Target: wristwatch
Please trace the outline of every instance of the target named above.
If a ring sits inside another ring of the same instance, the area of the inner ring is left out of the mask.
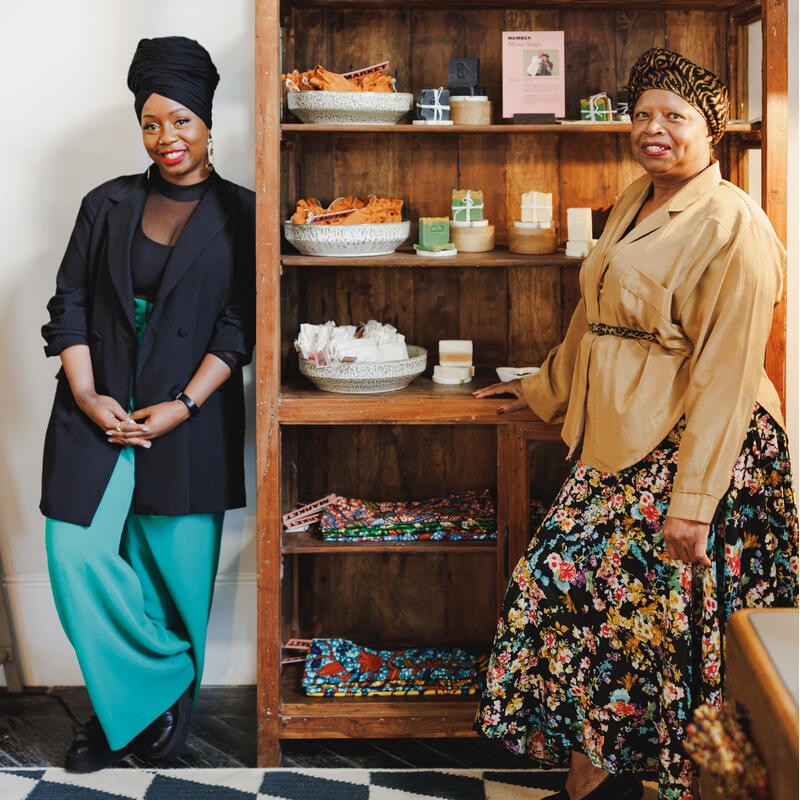
[[[179,400],[185,404],[189,411],[191,416],[193,417],[198,415],[200,410],[199,406],[195,403],[192,399],[182,392],[178,392],[173,399]]]

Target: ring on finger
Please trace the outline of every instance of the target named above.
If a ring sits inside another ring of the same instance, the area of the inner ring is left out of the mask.
[[[121,432],[121,424],[118,422],[116,426],[116,430],[119,432]]]

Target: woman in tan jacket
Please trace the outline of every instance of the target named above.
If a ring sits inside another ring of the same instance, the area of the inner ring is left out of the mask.
[[[480,398],[511,391],[517,398],[501,407],[504,414],[529,405],[545,422],[563,422],[562,436],[578,459],[555,502],[513,573],[503,608],[475,729],[544,764],[570,766],[565,788],[552,800],[638,800],[642,795],[641,773],[658,772],[660,800],[691,800],[692,768],[682,749],[685,727],[698,703],[722,701],[722,630],[729,615],[742,606],[797,605],[797,518],[779,398],[762,365],[774,307],[781,297],[785,253],[764,213],[744,192],[722,178],[710,148],[722,137],[728,118],[727,90],[716,76],[674,52],[657,48],[644,53],[631,71],[628,100],[633,110],[632,153],[647,172],[624,191],[580,272],[581,298],[563,342],[551,351],[537,375],[475,392]]]

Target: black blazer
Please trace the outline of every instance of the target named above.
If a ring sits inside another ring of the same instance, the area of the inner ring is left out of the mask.
[[[185,387],[208,351],[237,352],[241,365],[250,359],[254,338],[254,193],[211,173],[209,187],[190,218],[170,256],[137,357],[130,256],[133,234],[140,221],[148,189],[147,173],[117,178],[98,187],[85,196],[58,274],[56,293],[48,303],[51,321],[42,327],[46,355],[56,355],[71,344],[89,344],[97,393],[113,396],[126,410],[135,387],[136,408],[169,400]],[[151,449],[135,448],[136,483],[133,498],[133,513],[167,515],[213,512],[245,505],[243,458],[244,408],[241,368],[237,367],[227,381],[204,402],[201,412],[154,441]],[[90,524],[121,451],[76,405],[62,367],[57,376],[57,389],[44,445],[41,510],[48,517],[86,526]]]

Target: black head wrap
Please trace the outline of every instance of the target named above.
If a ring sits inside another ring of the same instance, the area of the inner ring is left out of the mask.
[[[145,103],[150,94],[157,93],[183,105],[201,118],[210,130],[212,123],[212,101],[214,92],[219,81],[219,75],[207,51],[196,41],[184,37],[173,36],[150,39],[143,39],[139,42],[128,72],[128,86],[135,96],[135,111],[139,120]]]
[[[632,113],[641,94],[648,89],[663,89],[679,95],[699,111],[706,118],[712,137],[712,144],[716,144],[723,135],[729,116],[729,102],[727,86],[713,73],[699,66],[678,53],[662,48],[652,48],[642,54],[631,69],[628,86],[628,103]]]

